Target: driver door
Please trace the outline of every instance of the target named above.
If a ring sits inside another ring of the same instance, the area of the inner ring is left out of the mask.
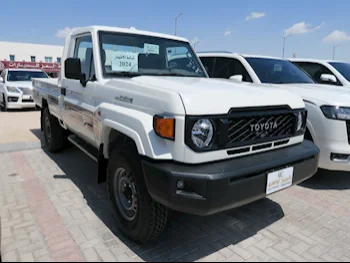
[[[79,80],[71,79],[66,79],[62,87],[66,89],[66,93],[64,96],[63,118],[65,123],[68,127],[70,129],[80,137],[94,146],[96,142],[93,129],[93,121],[95,109],[94,104],[94,100],[95,82],[93,81],[95,78],[95,70],[92,42],[92,37],[89,33],[78,37],[76,41],[74,53],[74,58],[79,58],[81,61],[81,72],[84,73],[88,81],[86,87],[81,84]]]

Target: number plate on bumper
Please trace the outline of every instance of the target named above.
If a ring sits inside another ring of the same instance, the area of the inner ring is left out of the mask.
[[[294,167],[289,167],[284,169],[270,173],[268,174],[267,179],[267,185],[266,194],[269,195],[276,192],[289,187],[293,185],[293,179]]]

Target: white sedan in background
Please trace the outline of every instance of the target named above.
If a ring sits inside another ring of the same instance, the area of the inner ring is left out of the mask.
[[[36,106],[33,99],[32,90],[33,90],[32,83],[32,78],[48,78],[48,75],[44,72],[39,70],[17,69],[6,69],[1,73],[0,82],[0,105],[2,110],[6,111],[10,109],[16,109],[35,108]]]
[[[295,93],[302,97],[308,110],[307,123],[307,130],[305,134],[306,139],[312,140],[320,149],[320,156],[319,167],[327,170],[350,171],[350,90],[346,88],[328,85],[317,84],[301,69],[289,61],[277,58],[258,56],[235,54],[227,52],[207,52],[198,54],[210,77],[215,78],[231,79],[231,81],[239,81],[255,83],[267,88],[276,88],[285,89]]]
[[[342,86],[350,88],[350,63],[343,62],[339,61],[326,60],[308,59],[302,59],[294,58],[288,60],[292,62],[292,63],[298,66],[311,76],[316,83],[321,84],[328,84],[338,86]]]

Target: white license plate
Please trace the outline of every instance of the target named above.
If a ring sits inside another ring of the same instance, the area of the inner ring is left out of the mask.
[[[276,192],[289,187],[292,186],[293,183],[294,167],[289,167],[284,169],[270,173],[268,174],[267,179],[267,185],[266,194],[269,195]]]

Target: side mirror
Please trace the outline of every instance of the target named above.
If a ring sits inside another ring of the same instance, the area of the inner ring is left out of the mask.
[[[241,82],[243,81],[243,75],[235,75],[233,76],[232,76],[228,79],[232,80],[235,80]]]
[[[0,83],[4,83],[4,80],[1,76],[0,79]]]
[[[69,58],[65,60],[65,76],[68,80],[69,79],[79,80],[81,84],[85,87],[86,87],[87,82],[85,73],[82,73],[81,70],[81,60],[78,58]]]
[[[333,83],[337,83],[337,80],[335,76],[330,74],[322,74],[320,78],[321,81],[324,82]]]

